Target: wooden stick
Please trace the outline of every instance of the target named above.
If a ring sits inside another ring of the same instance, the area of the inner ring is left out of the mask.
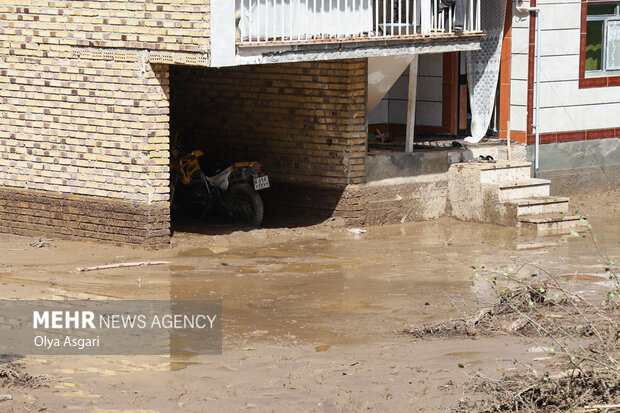
[[[508,161],[511,161],[511,136],[510,125],[510,121],[507,121],[507,153]]]
[[[170,264],[170,261],[144,261],[140,262],[130,262],[104,265],[88,267],[77,267],[75,272],[84,272],[98,270],[120,268],[131,267],[146,266],[157,265]]]
[[[620,404],[614,404],[612,405],[601,405],[585,406],[583,410],[581,411],[586,412],[595,412],[601,410],[616,409],[620,408]]]

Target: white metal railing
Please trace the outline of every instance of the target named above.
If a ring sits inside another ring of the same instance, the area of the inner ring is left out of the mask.
[[[276,42],[342,41],[347,40],[392,38],[406,36],[422,36],[450,34],[457,32],[455,24],[462,25],[462,32],[468,33],[481,31],[480,18],[480,0],[454,0],[454,4],[450,7],[443,5],[448,1],[434,0],[236,0],[237,26],[237,42],[242,44]]]

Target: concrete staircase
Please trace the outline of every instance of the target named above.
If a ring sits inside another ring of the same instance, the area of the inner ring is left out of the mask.
[[[533,229],[539,233],[564,233],[584,228],[585,223],[581,216],[569,214],[569,198],[550,196],[550,180],[531,178],[531,162],[497,160],[493,163],[485,161],[475,161],[453,164],[448,171],[448,201],[451,215],[458,219],[470,221],[485,222]]]

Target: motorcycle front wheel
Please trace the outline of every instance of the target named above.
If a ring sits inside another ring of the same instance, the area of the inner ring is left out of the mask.
[[[232,214],[234,219],[237,219],[253,226],[260,226],[263,220],[264,210],[262,199],[257,191],[252,188],[249,184],[244,183],[240,183],[234,185],[228,189],[226,196],[229,201],[228,209]]]

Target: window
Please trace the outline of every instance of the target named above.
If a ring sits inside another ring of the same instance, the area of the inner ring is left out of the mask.
[[[585,52],[585,69],[588,75],[595,75],[620,74],[620,3],[588,3],[587,8],[586,43]]]

